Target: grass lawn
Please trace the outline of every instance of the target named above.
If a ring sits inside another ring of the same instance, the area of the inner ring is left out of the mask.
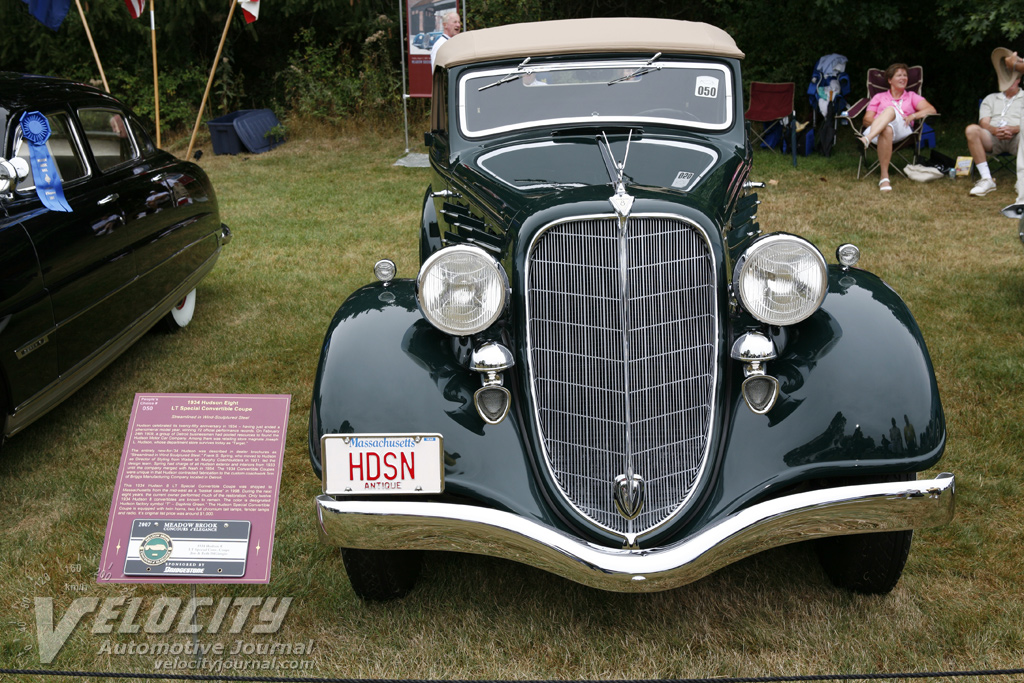
[[[391,166],[405,152],[401,133],[297,138],[260,156],[214,156],[207,146],[202,162],[217,187],[224,219],[236,236],[201,287],[194,321],[178,335],[149,334],[76,395],[5,445],[0,466],[0,668],[40,668],[34,597],[54,598],[54,626],[77,597],[141,597],[147,612],[161,597],[189,599],[188,586],[97,585],[94,578],[129,413],[136,392],[281,393],[292,396],[272,577],[269,586],[199,586],[199,597],[290,597],[294,600],[278,634],[241,633],[199,634],[199,643],[313,643],[312,654],[277,658],[307,661],[309,668],[222,673],[377,678],[623,678],[792,675],[1021,667],[1024,663],[1024,491],[1022,403],[1024,392],[1024,252],[1014,223],[997,212],[1014,199],[1013,175],[998,175],[999,190],[983,198],[969,197],[967,179],[920,184],[894,176],[892,193],[879,193],[876,177],[855,180],[857,160],[849,143],[832,158],[802,157],[794,170],[788,158],[757,151],[753,177],[771,184],[760,192],[762,229],[802,234],[816,242],[830,262],[839,243],[852,241],[862,249],[861,267],[878,273],[905,298],[923,330],[936,370],[948,424],[948,449],[938,469],[956,472],[960,504],[953,524],[917,533],[903,579],[887,597],[860,597],[831,587],[809,548],[797,544],[758,555],[675,591],[643,595],[605,594],[515,563],[474,556],[428,553],[419,586],[407,599],[389,604],[362,604],[352,593],[337,551],[317,541],[311,500],[320,490],[308,464],[306,433],[313,378],[324,331],[334,311],[351,291],[371,280],[373,261],[386,256],[396,260],[401,278],[416,274],[419,208],[429,171]],[[192,642],[187,634],[117,633],[95,633],[95,619],[87,614],[49,668],[157,674],[152,654],[117,654],[112,645]]]

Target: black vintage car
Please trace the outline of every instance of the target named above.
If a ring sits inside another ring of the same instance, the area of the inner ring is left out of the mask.
[[[21,431],[93,377],[156,323],[171,329],[188,325],[195,307],[195,287],[213,267],[231,232],[221,222],[214,190],[203,170],[156,148],[134,114],[114,98],[94,88],[64,80],[0,72],[0,427],[0,440]]]
[[[705,24],[649,19],[589,19],[507,26],[459,34],[441,49],[433,76],[432,130],[426,136],[433,174],[423,202],[419,272],[415,279],[397,279],[390,260],[376,264],[377,282],[355,291],[336,313],[327,332],[317,369],[309,433],[311,465],[324,484],[315,506],[322,535],[340,548],[354,591],[366,599],[400,596],[414,585],[422,549],[479,553],[523,562],[594,587],[617,591],[654,591],[677,587],[766,548],[812,539],[828,576],[839,586],[865,592],[889,592],[901,576],[914,528],[947,523],[954,511],[954,478],[945,472],[919,481],[916,474],[937,464],[946,443],[944,418],[930,360],[916,322],[900,297],[875,275],[854,267],[860,253],[854,245],[835,245],[837,263],[829,264],[815,245],[793,234],[761,234],[750,174],[753,156],[744,125],[740,50],[725,32]]]

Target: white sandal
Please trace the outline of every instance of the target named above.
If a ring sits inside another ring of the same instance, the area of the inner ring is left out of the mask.
[[[888,178],[884,178],[879,181],[879,190],[883,192],[887,192],[892,190],[891,184]],[[885,183],[885,185],[882,184]]]

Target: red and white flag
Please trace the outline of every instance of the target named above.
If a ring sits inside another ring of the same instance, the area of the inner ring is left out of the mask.
[[[125,0],[125,3],[133,19],[136,19],[140,17],[144,10],[146,0]]]
[[[239,3],[244,13],[245,17],[247,23],[253,23],[258,19],[259,11],[259,0],[239,0]],[[126,0],[127,2],[131,0]]]

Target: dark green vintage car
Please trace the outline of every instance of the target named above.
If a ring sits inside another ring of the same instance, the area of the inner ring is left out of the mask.
[[[160,323],[172,330],[190,322],[196,301],[195,287],[213,267],[231,232],[221,222],[213,187],[203,170],[156,148],[134,114],[114,98],[94,88],[60,79],[0,72],[0,440],[24,429],[103,369],[151,327]]]
[[[954,511],[954,479],[949,473],[918,481],[916,474],[938,463],[946,442],[944,418],[928,353],[912,315],[898,295],[875,275],[853,267],[860,253],[854,245],[836,245],[837,264],[828,264],[816,246],[794,234],[761,234],[750,175],[752,155],[744,124],[739,49],[725,32],[705,24],[649,19],[589,19],[507,26],[463,33],[442,46],[434,73],[432,131],[426,136],[432,171],[423,206],[419,273],[415,279],[397,279],[390,260],[376,264],[377,283],[360,288],[339,308],[327,332],[315,381],[309,443],[313,468],[324,484],[315,506],[324,539],[340,547],[355,593],[371,600],[399,596],[413,587],[422,549],[470,552],[517,560],[594,587],[617,591],[655,591],[681,586],[762,549],[812,539],[828,575],[838,585],[865,592],[889,592],[901,576],[914,528],[946,523]]]

